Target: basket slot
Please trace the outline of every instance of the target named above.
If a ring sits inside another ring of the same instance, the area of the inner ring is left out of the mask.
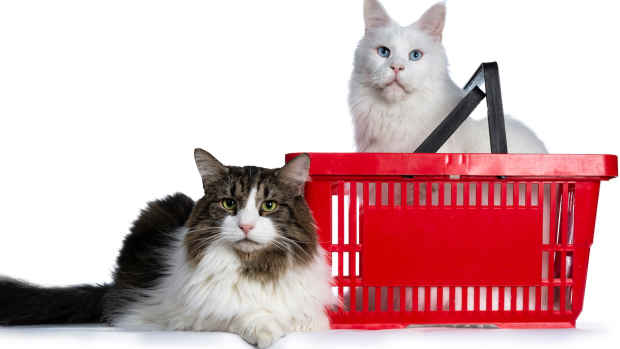
[[[474,298],[474,287],[463,288],[463,290],[466,291],[463,295],[463,297],[466,303],[465,307],[466,311],[474,311],[475,303]]]
[[[393,311],[396,312],[400,312],[404,311],[404,302],[400,301],[404,299],[405,290],[401,287],[394,287],[393,290],[393,306],[394,304]]]
[[[480,189],[478,189],[480,196],[478,196],[480,199],[480,205],[483,206],[488,206],[489,204],[489,183],[487,182],[483,182],[478,184],[478,187],[480,187]]]
[[[348,252],[341,252],[342,258],[342,265],[343,267],[341,276],[345,277],[349,277],[351,275],[350,270],[351,264],[349,259],[351,254]]]
[[[439,206],[440,190],[440,183],[432,183],[431,186],[431,193],[426,195],[430,195],[431,198],[430,203],[431,201],[431,206],[435,207]]]
[[[559,220],[558,245],[566,246],[567,242],[568,220],[568,196],[569,198],[568,190],[568,186],[566,183],[561,185],[561,194],[559,206],[560,208],[559,216]]]
[[[441,292],[441,288],[437,287],[432,287],[430,288],[431,294],[431,311],[437,311],[441,309],[440,305],[443,300],[443,295]]]
[[[344,295],[351,295],[351,296],[345,297],[344,298],[342,302],[343,302],[343,310],[347,312],[350,311],[351,311],[351,303],[352,294],[350,291],[350,287],[346,286],[342,287]]]
[[[514,311],[523,311],[523,288],[521,287],[512,287],[511,290],[511,310]]]
[[[544,187],[543,212],[543,237],[542,241],[544,245],[550,244],[551,218],[550,208],[551,202],[551,184],[545,182]]]
[[[506,206],[511,207],[515,205],[513,204],[519,200],[515,200],[515,195],[516,191],[514,190],[515,188],[515,183],[511,182],[506,184]]]
[[[444,201],[444,205],[447,206],[455,206],[456,194],[456,183],[446,182],[444,185],[444,196],[443,194]]]
[[[527,187],[525,183],[518,183],[518,206],[521,207],[525,207],[526,205],[527,191],[526,187]]]
[[[427,198],[426,191],[427,193],[426,187],[426,183],[422,182],[420,184],[419,182],[417,187],[418,191],[418,200],[416,201],[418,204],[418,206],[426,206]]]
[[[330,264],[331,262],[332,275],[333,277],[337,277],[341,275],[338,274],[338,252],[332,252],[331,255],[331,259]]]
[[[492,193],[491,194],[491,198],[490,202],[493,203],[493,206],[498,206],[502,205],[505,201],[505,200],[502,201],[501,187],[501,183],[496,182],[489,184],[492,186],[491,189]]]
[[[454,311],[462,311],[463,309],[463,292],[464,288],[459,286],[452,288],[452,292],[453,296],[452,298],[454,302],[454,304],[453,308],[451,303],[451,309]]]
[[[452,186],[452,197],[455,197],[456,199],[454,204],[459,207],[465,206],[464,196],[465,197],[467,197],[464,193],[466,185],[462,182],[458,182]]]
[[[531,286],[527,288],[527,292],[525,293],[525,297],[526,297],[524,302],[527,306],[527,310],[531,311],[535,311],[537,310],[536,303],[536,287]]]
[[[557,183],[551,183],[551,209],[550,213],[551,215],[550,226],[550,230],[552,239],[551,244],[554,249],[557,244],[559,237],[558,238],[559,232],[558,224],[559,214],[559,205],[561,198],[558,194],[558,187]]]
[[[542,286],[540,287],[541,291],[541,311],[547,311],[553,308],[547,305],[553,302],[549,300],[552,298],[552,294],[548,291],[548,286]]]
[[[339,218],[338,211],[339,213],[338,206],[339,204],[337,195],[332,195],[330,203],[331,205],[331,244],[337,245],[339,241],[338,230]]]
[[[538,197],[539,189],[539,184],[537,183],[532,183],[529,197],[531,201],[531,206],[538,207],[539,203],[539,195]]]
[[[443,311],[450,311],[450,307],[453,302],[452,300],[453,296],[453,292],[451,291],[451,287],[446,286],[442,288],[443,295],[442,298],[442,302],[439,303],[442,308]]]
[[[501,183],[496,183],[498,184],[500,188],[501,202],[500,204],[502,208],[505,208],[507,205],[507,191],[506,186],[508,185],[504,182],[499,182]]]
[[[404,184],[403,182],[404,188],[406,188],[406,200],[403,202],[406,202],[407,207],[415,206],[415,184],[414,182],[411,182]]]
[[[575,183],[570,183],[568,186],[568,209],[567,213],[568,217],[568,224],[567,228],[568,234],[568,238],[567,242],[570,246],[574,244],[574,233],[575,211],[575,195],[576,187]]]
[[[504,287],[503,290],[502,295],[504,302],[504,306],[501,308],[505,311],[510,311],[515,309],[512,305],[513,297],[512,293],[513,287]]]

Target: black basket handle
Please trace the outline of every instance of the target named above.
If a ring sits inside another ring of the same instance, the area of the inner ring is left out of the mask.
[[[449,138],[468,117],[486,96],[487,102],[489,131],[491,148],[491,152],[495,154],[508,154],[503,108],[500,85],[498,64],[495,61],[490,63],[484,63],[480,66],[464,88],[466,95],[440,124],[415,151],[415,153],[434,153],[438,151]],[[484,83],[486,93],[479,88]]]

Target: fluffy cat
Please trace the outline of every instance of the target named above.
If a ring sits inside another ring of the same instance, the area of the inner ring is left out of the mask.
[[[413,152],[458,103],[464,95],[462,89],[455,84],[449,76],[447,55],[441,41],[445,22],[446,8],[444,3],[436,4],[426,11],[419,20],[408,26],[401,26],[392,20],[382,5],[376,0],[364,0],[365,35],[361,40],[355,53],[354,68],[350,82],[349,104],[353,119],[357,150],[363,152]],[[474,120],[469,118],[443,146],[439,152],[454,153],[489,153],[490,149],[487,120]],[[506,118],[508,148],[511,153],[546,153],[545,146],[529,128],[514,119]]]
[[[331,272],[326,261],[324,250],[318,244],[314,221],[304,198],[303,187],[308,178],[310,157],[302,154],[280,169],[273,170],[255,167],[226,167],[204,150],[196,149],[195,158],[204,186],[204,196],[196,203],[181,193],[150,203],[135,222],[122,247],[111,285],[58,288],[42,288],[12,279],[0,279],[0,325],[47,324],[106,322],[127,329],[152,330],[224,331],[237,333],[248,342],[264,349],[285,334],[294,331],[328,330],[329,322],[325,309],[338,302],[331,290]]]

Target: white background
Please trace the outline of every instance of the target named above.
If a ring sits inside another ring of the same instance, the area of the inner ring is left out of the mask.
[[[191,157],[195,146],[204,147],[226,164],[280,167],[285,153],[298,151],[353,152],[352,130],[346,98],[354,48],[363,32],[362,0],[196,1],[5,1],[0,2],[0,273],[47,285],[108,282],[116,254],[130,224],[146,201],[180,190],[198,199],[202,187]],[[463,85],[481,61],[497,60],[500,64],[505,111],[529,124],[555,153],[619,153],[617,80],[620,76],[617,10],[614,1],[449,1],[445,40],[454,79]],[[619,341],[618,235],[617,216],[620,193],[620,184],[615,181],[602,185],[596,235],[591,257],[585,308],[574,331],[530,331],[409,330],[390,332],[335,332],[317,335],[292,335],[277,344],[282,347],[377,346],[475,347],[484,346],[572,347],[597,346]],[[43,344],[47,347],[164,347],[169,345],[205,348],[244,343],[231,335],[195,334],[140,334],[79,328],[71,329],[0,330],[0,342],[5,349]],[[387,10],[404,25],[413,22],[434,1],[428,0],[384,0]]]

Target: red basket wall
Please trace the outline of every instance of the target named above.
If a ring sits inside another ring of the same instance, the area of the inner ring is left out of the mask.
[[[592,243],[600,182],[617,175],[617,157],[608,155],[515,155],[449,154],[311,154],[311,179],[306,188],[306,197],[316,219],[321,243],[328,253],[334,277],[334,291],[342,298],[342,307],[329,310],[333,327],[374,329],[407,326],[413,324],[492,324],[502,327],[572,327],[582,309],[590,247]]]

